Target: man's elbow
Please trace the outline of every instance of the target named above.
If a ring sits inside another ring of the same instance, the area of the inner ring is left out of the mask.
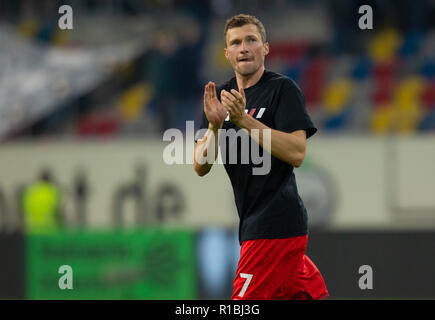
[[[203,166],[201,166],[195,163],[194,166],[194,170],[199,177],[202,177],[208,174],[211,168],[207,168]]]
[[[290,164],[294,167],[299,168],[302,164],[304,160],[305,156],[305,152],[302,152],[298,153],[291,159]]]
[[[196,148],[195,148],[193,156],[194,161],[193,162],[193,168],[197,175],[201,177],[205,176],[208,172],[207,173],[205,169],[204,171],[204,166],[201,166],[196,160]]]
[[[287,162],[294,167],[299,168],[302,164],[304,160],[306,152],[306,136],[305,131],[301,130],[299,131],[295,131],[297,132],[291,134],[292,136],[293,142],[295,143],[295,147],[290,153],[288,156],[289,161]]]
[[[299,161],[294,161],[292,165],[294,166],[292,167],[298,168],[302,165],[303,161],[304,160],[301,161],[297,160]]]
[[[207,171],[195,170],[196,174],[200,177],[203,177],[209,173]]]

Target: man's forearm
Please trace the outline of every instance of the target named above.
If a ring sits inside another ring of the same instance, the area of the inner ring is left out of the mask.
[[[299,167],[302,163],[304,159],[306,146],[304,137],[299,136],[270,128],[259,121],[248,115],[246,115],[238,124],[240,128],[247,130],[250,137],[256,141],[261,146],[275,157],[296,167]],[[264,130],[270,130],[271,141],[270,146],[264,145],[265,141],[264,136]]]
[[[210,171],[213,164],[217,158],[218,154],[219,143],[218,128],[215,128],[209,124],[209,128],[201,141],[199,141],[195,147],[194,152],[194,169],[199,176],[204,176]],[[214,148],[214,154],[209,156],[208,151]]]

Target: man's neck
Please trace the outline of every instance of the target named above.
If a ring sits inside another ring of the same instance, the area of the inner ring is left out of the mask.
[[[241,87],[245,89],[255,85],[261,78],[265,70],[265,67],[263,66],[253,74],[248,76],[243,76],[237,73],[236,74],[236,79],[238,87],[239,88]]]

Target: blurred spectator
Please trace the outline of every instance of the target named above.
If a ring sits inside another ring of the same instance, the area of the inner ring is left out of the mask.
[[[176,56],[177,64],[176,62],[177,96],[177,106],[176,115],[174,121],[174,126],[182,130],[185,128],[185,122],[188,121],[195,120],[195,115],[201,100],[201,86],[199,82],[199,70],[202,51],[202,47],[200,41],[200,31],[198,25],[192,22],[181,30],[180,39],[180,45]]]
[[[160,123],[162,132],[173,127],[174,119],[176,116],[175,107],[177,95],[176,89],[179,84],[176,77],[176,52],[178,44],[175,34],[168,30],[161,30],[156,33],[153,40],[153,44],[147,55],[146,64],[145,77],[149,83],[153,86],[155,94],[150,106],[150,110]]]
[[[58,230],[62,226],[61,209],[61,201],[62,197],[60,189],[53,179],[50,170],[46,169],[43,169],[40,174],[38,180],[28,186],[24,192],[22,205],[24,213],[25,228],[27,232],[33,233],[50,232]]]

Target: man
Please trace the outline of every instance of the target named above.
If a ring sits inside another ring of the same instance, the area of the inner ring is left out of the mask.
[[[319,299],[327,297],[328,293],[321,275],[317,268],[305,255],[307,240],[307,217],[306,210],[298,194],[293,168],[302,165],[306,151],[306,140],[317,131],[306,111],[303,94],[294,82],[287,77],[264,69],[264,60],[269,51],[269,45],[266,41],[266,32],[261,22],[253,16],[241,14],[227,20],[224,33],[226,46],[223,52],[235,71],[235,77],[216,89],[215,84],[210,81],[204,88],[204,114],[202,128],[208,128],[202,139],[197,139],[194,154],[194,168],[199,176],[204,176],[211,170],[213,163],[203,163],[209,153],[214,151],[214,160],[216,160],[219,142],[223,143],[227,155],[232,152],[237,152],[240,159],[240,141],[233,141],[229,143],[225,139],[219,140],[219,129],[246,130],[250,137],[271,154],[271,171],[265,175],[254,175],[252,169],[256,164],[231,164],[224,158],[225,168],[233,186],[236,204],[240,220],[239,233],[239,240],[241,244],[241,253],[234,284],[232,299]],[[263,136],[270,134],[272,144],[266,145],[263,141]]]
[[[26,188],[23,197],[23,205],[26,231],[32,233],[37,233],[54,232],[60,229],[62,225],[61,212],[61,191],[52,178],[51,172],[47,169],[43,169],[41,172],[37,181]]]

